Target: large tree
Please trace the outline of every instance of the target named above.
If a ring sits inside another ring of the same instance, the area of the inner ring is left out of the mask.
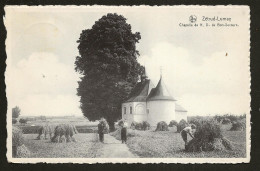
[[[89,120],[93,121],[104,117],[108,122],[113,130],[114,122],[121,117],[121,104],[127,97],[131,90],[138,80],[138,76],[144,72],[144,68],[138,63],[137,58],[140,55],[136,49],[136,44],[141,39],[140,32],[132,33],[131,26],[122,15],[112,14],[110,13],[95,22],[91,29],[83,30],[78,41],[79,56],[76,57],[75,66],[75,70],[83,75],[76,93],[80,96],[81,108],[83,113]]]

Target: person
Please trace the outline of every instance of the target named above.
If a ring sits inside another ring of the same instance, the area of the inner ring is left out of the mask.
[[[101,141],[103,144],[104,140],[104,125],[102,121],[100,121],[98,125],[98,131],[100,143]]]
[[[124,123],[121,130],[121,137],[122,143],[126,143],[127,137],[127,124],[125,121]]]
[[[185,149],[186,149],[188,142],[187,141],[188,137],[188,133],[191,137],[191,138],[195,138],[194,137],[193,135],[196,129],[196,127],[193,123],[191,126],[188,126],[184,128],[181,132],[182,139],[184,140],[185,144]]]

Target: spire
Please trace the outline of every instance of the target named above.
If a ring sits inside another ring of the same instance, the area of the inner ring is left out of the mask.
[[[160,80],[162,77],[162,70],[163,70],[162,66],[160,66]]]

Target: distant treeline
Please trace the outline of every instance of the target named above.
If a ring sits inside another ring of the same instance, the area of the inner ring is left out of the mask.
[[[195,120],[208,119],[214,119],[219,122],[224,121],[222,120],[228,119],[232,122],[235,122],[243,119],[246,118],[246,114],[240,115],[228,114],[224,114],[226,115],[222,115],[208,116],[188,116],[188,122]]]

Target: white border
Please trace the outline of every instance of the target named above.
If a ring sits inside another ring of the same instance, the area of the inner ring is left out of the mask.
[[[250,122],[251,118],[251,114],[247,114],[246,121],[246,143],[247,147],[246,152],[246,158],[12,158],[12,134],[11,136],[12,129],[12,119],[11,115],[7,115],[7,143],[6,148],[7,146],[7,151],[6,155],[8,162],[17,163],[37,163],[41,162],[52,163],[77,163],[81,164],[86,163],[90,164],[99,163],[182,163],[186,164],[191,163],[191,164],[198,163],[229,163],[233,164],[240,163],[250,163],[251,137],[251,127]],[[40,8],[47,8],[60,9],[69,8],[81,10],[90,9],[94,7],[105,8],[105,9],[110,8],[215,8],[238,8],[247,9],[248,13],[248,25],[249,29],[248,34],[248,43],[250,46],[250,10],[249,6],[241,5],[242,6],[236,5],[231,5],[225,6],[221,5],[217,6],[208,6],[190,5],[168,6],[148,6],[144,5],[136,6],[106,6],[102,5],[84,6],[74,6],[76,5],[68,6],[62,6],[58,5],[54,6],[29,6],[23,5],[19,6],[15,5],[16,6],[5,6],[4,10],[17,8],[26,10],[28,8],[36,10]],[[248,71],[250,74],[250,49],[248,49],[248,67],[249,65]],[[6,113],[11,113],[11,109],[9,106]],[[10,49],[6,48],[7,53],[10,53]],[[249,89],[248,92],[250,95],[250,85],[248,85]],[[251,112],[251,108],[247,111]],[[4,22],[6,26],[5,17]],[[251,76],[249,80],[251,83]],[[10,37],[7,38],[10,39]],[[7,95],[8,98],[8,92]]]

